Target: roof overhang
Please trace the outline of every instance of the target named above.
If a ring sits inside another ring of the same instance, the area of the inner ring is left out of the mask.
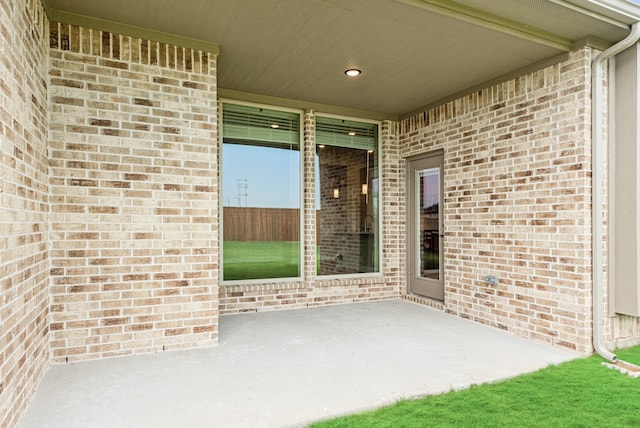
[[[218,84],[222,94],[251,101],[270,101],[328,112],[353,113],[364,117],[394,119],[501,80],[562,60],[570,50],[587,44],[603,49],[628,35],[630,23],[640,20],[640,6],[628,1],[600,0],[396,0],[185,0],[158,4],[157,0],[45,0],[48,14],[52,20],[219,53]],[[355,66],[364,72],[357,78],[346,78],[344,70]]]

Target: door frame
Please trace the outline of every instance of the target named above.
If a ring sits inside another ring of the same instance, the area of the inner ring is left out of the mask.
[[[406,158],[405,164],[406,206],[406,225],[405,229],[406,253],[406,293],[437,300],[444,301],[444,283],[445,279],[444,260],[444,218],[443,214],[444,208],[443,198],[444,180],[444,150],[438,150]],[[415,253],[417,236],[413,236],[414,226],[416,219],[415,192],[416,172],[431,167],[440,167],[439,205],[438,234],[440,239],[439,246],[439,279],[437,280],[416,276],[415,268],[418,263],[416,261],[419,255]],[[425,168],[415,165],[420,162],[429,164]],[[421,289],[416,292],[416,287]]]

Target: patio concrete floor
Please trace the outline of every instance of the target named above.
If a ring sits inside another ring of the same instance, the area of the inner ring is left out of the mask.
[[[302,426],[312,421],[373,408],[395,402],[399,399],[427,395],[503,379],[575,358],[577,354],[530,341],[406,301],[395,300],[379,302],[227,316],[220,317],[220,345],[215,348],[160,353],[53,366],[44,378],[33,401],[19,424],[19,428],[70,427],[189,427],[279,427]]]

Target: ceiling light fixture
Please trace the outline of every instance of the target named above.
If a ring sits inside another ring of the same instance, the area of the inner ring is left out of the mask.
[[[356,132],[352,131],[348,132],[348,135],[351,136],[355,136],[356,134]]]
[[[350,77],[354,77],[358,76],[363,72],[360,70],[355,68],[351,68],[344,71],[345,74]]]
[[[279,127],[279,125],[275,123],[274,123],[269,126],[274,129],[280,128]]]

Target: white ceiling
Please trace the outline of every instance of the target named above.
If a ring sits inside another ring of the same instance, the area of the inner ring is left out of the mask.
[[[591,36],[611,43],[624,38],[633,19],[609,10],[598,9],[591,0],[575,0],[570,3],[555,0],[349,0],[46,0],[48,10],[61,11],[217,43],[221,46],[218,67],[218,86],[225,89],[380,113],[392,118],[398,116],[566,51],[572,42]],[[364,73],[358,78],[348,78],[342,73],[349,67],[359,67]],[[632,11],[640,16],[640,8],[631,4]],[[597,15],[589,10],[596,10],[608,16]]]

